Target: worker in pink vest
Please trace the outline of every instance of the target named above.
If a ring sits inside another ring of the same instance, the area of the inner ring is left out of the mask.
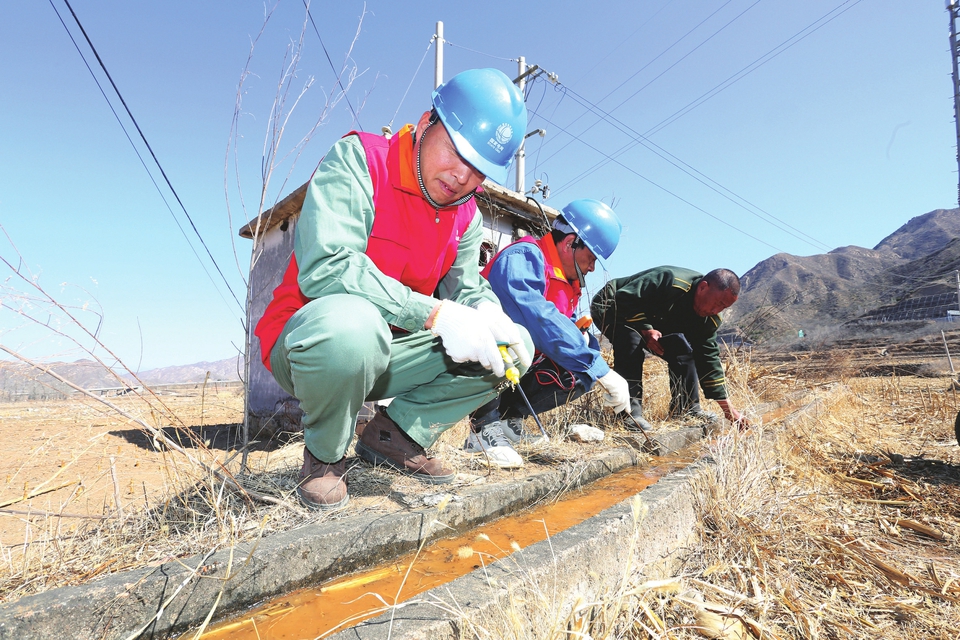
[[[302,402],[305,447],[298,494],[307,506],[326,510],[341,507],[348,502],[345,454],[351,442],[357,417],[364,402],[393,398],[364,428],[355,448],[362,460],[396,469],[429,483],[452,482],[455,473],[426,451],[442,432],[494,397],[506,371],[497,343],[507,343],[522,372],[531,364],[529,334],[510,320],[476,266],[484,230],[473,197],[485,177],[501,183],[525,132],[528,117],[521,93],[505,74],[493,69],[463,71],[433,91],[433,108],[388,140],[378,135],[352,132],[333,145],[311,178],[295,234],[294,253],[282,282],[256,328],[264,360],[280,386]]]
[[[536,351],[532,367],[520,378],[519,386],[527,396],[526,401],[517,388],[510,388],[472,414],[472,430],[464,446],[466,451],[481,455],[488,464],[502,468],[517,468],[524,462],[513,446],[527,438],[524,432],[524,417],[531,415],[527,401],[538,414],[555,408],[580,396],[597,385],[603,389],[603,402],[619,413],[629,407],[628,383],[609,367],[601,355],[597,339],[577,326],[574,319],[586,274],[594,270],[596,261],[608,259],[619,242],[622,226],[613,209],[598,200],[580,199],[569,203],[553,222],[551,232],[539,239],[528,236],[504,248],[482,271],[510,318],[530,332]]]

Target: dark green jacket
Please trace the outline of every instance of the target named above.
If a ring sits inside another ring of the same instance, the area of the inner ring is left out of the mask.
[[[683,333],[692,347],[698,376],[704,396],[711,400],[727,399],[724,370],[719,355],[716,334],[722,321],[719,315],[704,318],[695,314],[693,308],[694,290],[703,276],[698,272],[674,266],[660,266],[629,276],[612,280],[592,299],[591,310],[593,319],[608,338],[625,327],[638,331],[655,328],[663,334]]]

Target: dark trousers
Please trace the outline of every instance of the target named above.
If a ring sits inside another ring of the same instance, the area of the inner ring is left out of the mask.
[[[611,339],[614,353],[614,370],[628,381],[630,398],[642,403],[643,391],[643,366],[645,358],[644,341],[641,335],[632,329],[622,325],[615,328],[614,335]],[[662,357],[667,363],[669,374],[669,385],[671,394],[670,409],[671,416],[678,416],[688,411],[700,409],[699,390],[699,383],[693,354],[687,353],[677,354],[667,350]]]
[[[558,407],[583,395],[587,390],[573,373],[560,367],[556,363],[539,353],[527,373],[521,377],[519,384],[537,415]],[[500,419],[515,418],[523,418],[531,414],[518,389],[511,386],[504,390],[498,397],[479,408],[470,415],[474,430]]]

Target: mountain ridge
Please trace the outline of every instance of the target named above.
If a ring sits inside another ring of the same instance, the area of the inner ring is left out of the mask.
[[[763,260],[741,277],[741,296],[725,317],[725,332],[736,331],[755,340],[796,338],[802,329],[808,336],[812,330],[833,331],[862,317],[874,310],[910,297],[951,291],[947,279],[952,270],[960,267],[960,209],[938,209],[912,218],[871,249],[852,245],[838,248],[824,254],[802,256],[780,253]]]

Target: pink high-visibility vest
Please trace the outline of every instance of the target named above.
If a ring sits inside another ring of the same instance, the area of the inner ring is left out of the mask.
[[[445,207],[437,211],[424,199],[417,182],[413,157],[412,127],[407,126],[390,140],[375,134],[352,132],[346,135],[357,135],[364,149],[373,187],[374,220],[365,252],[381,272],[422,294],[431,296],[454,262],[462,236],[476,214],[476,205],[473,199],[457,207]],[[270,354],[286,323],[292,315],[310,301],[301,291],[298,282],[299,268],[293,254],[281,283],[274,291],[274,296],[254,330],[261,342],[261,355],[265,366],[270,369]]]

